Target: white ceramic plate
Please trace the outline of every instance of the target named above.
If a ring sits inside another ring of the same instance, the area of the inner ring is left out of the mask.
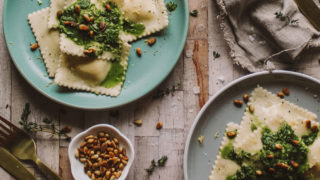
[[[250,94],[252,91],[258,84],[270,91],[274,93],[281,91],[283,87],[287,87],[290,91],[290,96],[285,97],[285,99],[311,111],[315,113],[320,117],[320,95],[320,81],[304,74],[287,71],[273,71],[272,73],[264,72],[252,74],[238,79],[226,86],[210,99],[198,114],[189,132],[185,148],[184,161],[184,175],[186,180],[207,180],[211,172],[213,164],[217,156],[223,133],[228,122],[240,123],[243,114],[245,106],[238,108],[233,105],[233,100],[237,98],[241,98],[245,93]],[[196,139],[201,135],[205,136],[204,144],[200,145]],[[220,133],[219,138],[213,138],[218,131]]]

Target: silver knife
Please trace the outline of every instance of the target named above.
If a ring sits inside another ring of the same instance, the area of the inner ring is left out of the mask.
[[[23,164],[10,153],[2,147],[0,147],[0,166],[14,177],[19,180],[36,180],[35,176],[32,175],[23,165]]]

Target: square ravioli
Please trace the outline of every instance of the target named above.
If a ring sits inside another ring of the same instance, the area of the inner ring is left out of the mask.
[[[54,76],[59,65],[60,54],[59,41],[59,32],[56,30],[50,30],[48,27],[49,8],[45,8],[43,9],[38,11],[30,14],[28,16],[29,23],[35,36],[39,46],[40,51],[44,61],[49,77],[54,77]]]
[[[50,3],[50,7],[48,21],[48,28],[50,29],[54,28],[58,28],[59,24],[58,14],[62,11],[65,5],[66,1],[67,0],[51,0]]]
[[[59,18],[59,28],[61,33],[60,38],[60,48],[62,52],[70,55],[83,57],[88,56],[93,54],[100,59],[117,59],[121,50],[121,41],[126,42],[130,42],[142,37],[144,37],[161,30],[168,26],[168,16],[166,10],[165,5],[163,0],[106,0],[67,0],[64,9],[61,10],[62,14]],[[52,2],[51,12],[56,12],[54,4],[58,4]],[[52,0],[56,2],[61,0]]]
[[[112,0],[120,6],[123,11],[124,15],[124,28],[121,32],[121,39],[127,42],[130,42],[142,37],[144,37],[161,30],[167,27],[169,22],[164,0]],[[134,22],[139,24],[143,24],[144,28],[143,33],[136,33],[136,29],[132,28],[130,22]]]
[[[99,59],[112,60],[119,60],[122,52],[122,40],[120,39],[121,21],[122,13],[115,3],[111,2],[107,2],[103,5],[108,6],[109,10],[105,9],[102,10],[89,0],[78,0],[72,1],[66,1],[66,5],[59,17],[60,44],[60,48],[63,53],[70,55],[82,57],[96,57]]]
[[[63,86],[71,89],[78,90],[88,91],[93,92],[97,94],[101,94],[113,96],[117,96],[120,94],[124,79],[125,79],[127,66],[128,66],[128,58],[130,50],[130,45],[125,43],[123,46],[123,51],[121,57],[119,61],[107,61],[99,59],[93,58],[90,59],[86,58],[62,54],[60,67],[57,71],[54,82],[55,81],[59,86]]]

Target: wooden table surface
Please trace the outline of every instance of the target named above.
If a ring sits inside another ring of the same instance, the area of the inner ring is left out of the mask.
[[[0,70],[0,115],[12,121],[17,125],[25,103],[29,102],[31,106],[31,114],[29,118],[33,121],[41,123],[42,119],[46,117],[53,120],[57,126],[62,128],[66,125],[71,125],[73,129],[71,133],[72,136],[95,124],[106,123],[114,125],[127,135],[134,145],[136,151],[135,160],[127,179],[132,180],[142,180],[146,179],[155,180],[183,180],[183,159],[185,142],[189,130],[199,110],[214,93],[230,82],[248,73],[232,63],[228,53],[228,49],[224,40],[217,21],[218,10],[213,0],[189,0],[189,10],[197,9],[199,13],[198,17],[190,17],[190,24],[188,37],[185,48],[177,65],[169,76],[157,89],[159,90],[169,88],[179,83],[181,87],[173,94],[157,99],[152,98],[156,91],[151,93],[139,101],[114,110],[96,111],[86,111],[69,108],[53,102],[39,93],[27,83],[19,73],[10,59],[3,35],[0,36]],[[47,135],[39,134],[36,140],[38,157],[67,180],[72,180],[67,152],[68,143],[64,140],[52,139]],[[163,155],[169,156],[166,167],[158,169],[149,177],[145,171],[152,159],[157,159]],[[307,63],[295,70],[320,78],[319,65],[315,66],[311,63]],[[30,164],[25,164],[40,179],[46,179]],[[0,168],[0,179],[5,180],[13,179]],[[132,123],[136,119],[141,119],[143,123],[142,127],[137,127]],[[158,121],[163,122],[163,127],[160,131],[155,128]],[[213,51],[219,52],[222,56],[214,60]],[[113,116],[111,112],[118,112],[117,116]],[[5,0],[0,0],[1,4]],[[2,26],[0,30],[2,34]]]

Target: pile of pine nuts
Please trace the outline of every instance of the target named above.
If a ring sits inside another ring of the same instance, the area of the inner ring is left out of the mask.
[[[128,158],[126,155],[126,149],[119,146],[119,142],[117,138],[112,137],[106,132],[99,132],[97,136],[91,135],[85,137],[85,140],[76,151],[75,156],[80,162],[84,164],[84,169],[86,174],[93,180],[111,180],[118,179],[121,175],[123,170],[128,162]]]

